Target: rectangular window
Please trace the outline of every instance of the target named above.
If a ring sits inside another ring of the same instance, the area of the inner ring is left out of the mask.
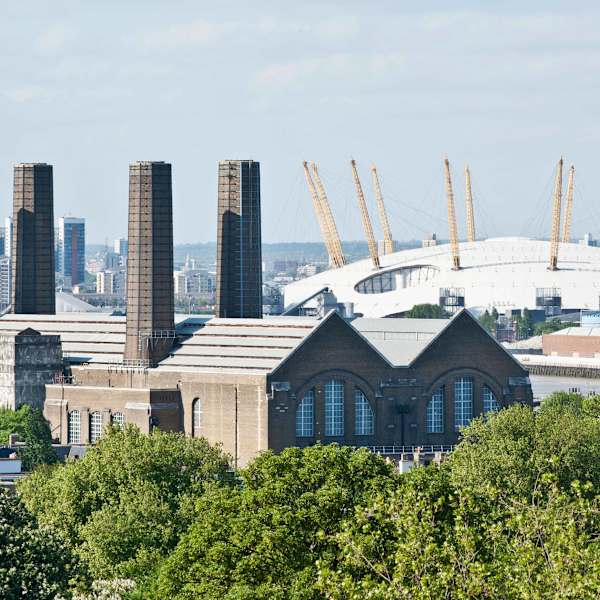
[[[356,388],[355,391],[355,435],[373,435],[374,431],[374,416],[373,411],[369,402],[364,394],[360,389]]]
[[[304,395],[297,409],[296,416],[296,437],[312,437],[314,434],[314,390],[309,390]]]
[[[325,386],[325,436],[338,437],[344,435],[344,382],[340,380],[329,380]]]
[[[77,444],[81,443],[81,431],[80,412],[75,410],[68,413],[68,444]]]
[[[427,407],[426,421],[427,433],[443,433],[444,429],[444,388],[441,387],[432,395]]]
[[[466,427],[471,422],[473,415],[473,379],[470,377],[462,377],[455,380],[454,387],[454,412],[455,430],[459,431],[462,427]]]

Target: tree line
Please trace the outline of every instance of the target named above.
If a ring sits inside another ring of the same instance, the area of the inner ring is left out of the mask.
[[[80,460],[59,465],[41,466],[19,484],[17,496],[0,495],[0,586],[3,598],[23,598],[22,589],[34,590],[33,598],[92,598],[109,597],[188,600],[199,598],[226,600],[258,599],[339,600],[377,599],[598,598],[600,589],[600,398],[558,393],[547,399],[539,411],[513,405],[495,415],[476,419],[463,431],[461,443],[445,462],[399,474],[394,465],[364,449],[324,445],[262,453],[244,469],[232,471],[227,455],[206,441],[158,431],[145,435],[134,428],[112,429]]]

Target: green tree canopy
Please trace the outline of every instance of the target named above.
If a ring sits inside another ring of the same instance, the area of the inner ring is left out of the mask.
[[[75,563],[66,545],[57,533],[48,528],[39,527],[35,519],[27,510],[19,498],[0,489],[0,597],[4,600],[20,600],[24,598],[34,598],[38,600],[52,600],[60,593],[63,597],[70,597],[69,590],[70,579],[75,574]]]
[[[579,327],[579,324],[574,322],[562,322],[558,319],[555,318],[535,325],[534,332],[535,335],[540,335],[552,333],[566,328],[575,327]]]
[[[163,567],[153,593],[155,598],[187,599],[196,598],[216,599],[261,598],[273,600],[322,598],[321,593],[315,588],[318,561],[332,552],[334,536],[339,532],[344,519],[374,491],[392,490],[396,478],[392,467],[368,451],[330,445],[287,449],[278,455],[267,453],[261,455],[240,473],[242,480],[240,486],[233,489],[212,487],[198,503],[196,520]]]
[[[0,445],[6,445],[10,434],[15,433],[19,435],[20,440],[26,445],[18,450],[23,462],[23,469],[29,471],[42,464],[52,464],[56,462],[57,458],[52,446],[50,427],[41,410],[24,405],[15,411],[8,409],[0,409]]]
[[[82,459],[51,468],[40,468],[19,484],[18,489],[27,507],[37,515],[40,523],[51,525],[61,532],[74,548],[94,579],[121,577],[143,577],[162,555],[174,546],[180,533],[186,528],[193,514],[193,498],[201,495],[207,482],[227,480],[228,463],[219,449],[210,447],[204,439],[196,439],[157,430],[146,436],[131,425],[123,431],[112,427],[94,448],[90,448]]]
[[[406,318],[433,319],[446,318],[450,317],[448,314],[441,306],[434,304],[429,304],[426,303],[414,305],[405,315]]]

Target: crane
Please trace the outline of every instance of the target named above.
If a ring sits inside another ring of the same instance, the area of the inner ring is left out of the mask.
[[[350,162],[355,185],[358,199],[361,216],[370,254],[373,264],[376,269],[380,269],[380,264],[377,247],[374,236],[373,230],[360,180],[357,172],[355,159],[350,161]]]
[[[570,232],[571,228],[573,204],[574,182],[574,176],[575,170],[574,165],[571,164],[569,171],[567,187],[566,201],[565,216],[565,220],[563,228],[563,234],[562,243],[570,243],[571,239]]]
[[[466,203],[467,231],[467,240],[470,242],[474,242],[476,237],[475,232],[475,228],[473,204],[473,199],[471,185],[471,179],[469,167],[466,164],[465,169],[465,181]]]
[[[448,219],[453,266],[453,270],[460,270],[460,263],[458,237],[453,193],[450,169],[448,158],[444,158],[445,178],[445,185],[447,200]]]
[[[558,163],[555,180],[552,219],[552,224],[550,244],[550,260],[548,269],[554,271],[558,269],[557,265],[559,242],[562,192],[562,180],[563,158],[561,157]]]
[[[375,165],[371,165],[371,169],[372,183],[375,193],[379,217],[383,233],[383,254],[390,254],[394,252],[394,245],[390,226],[385,207],[378,175]]]
[[[335,252],[332,246],[332,241],[328,228],[322,205],[310,173],[307,162],[303,160],[303,165],[305,176],[311,197],[315,214],[327,252],[329,256],[329,261],[330,265],[336,266]]]
[[[341,243],[331,208],[322,182],[318,172],[316,164],[312,161],[311,166],[319,197],[332,250],[334,257],[334,266],[339,267],[345,266],[346,262]]]

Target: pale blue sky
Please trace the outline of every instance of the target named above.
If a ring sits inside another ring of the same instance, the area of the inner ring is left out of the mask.
[[[214,240],[217,161],[223,158],[252,158],[262,163],[263,241],[311,241],[319,236],[302,176],[301,160],[316,160],[320,165],[343,238],[356,240],[363,234],[347,162],[357,159],[372,208],[368,166],[372,160],[378,165],[396,239],[416,238],[433,229],[445,238],[442,156],[447,152],[454,169],[460,228],[464,234],[462,167],[469,161],[474,181],[477,225],[481,235],[544,234],[548,228],[552,169],[561,153],[576,165],[578,178],[573,233],[600,232],[600,180],[596,177],[600,136],[600,6],[595,2],[496,2],[306,1],[125,1],[25,1],[0,3],[0,215],[10,213],[13,163],[42,160],[55,165],[55,215],[69,214],[88,218],[88,241],[100,242],[126,233],[128,163],[135,160],[165,160],[173,163],[175,242]]]

